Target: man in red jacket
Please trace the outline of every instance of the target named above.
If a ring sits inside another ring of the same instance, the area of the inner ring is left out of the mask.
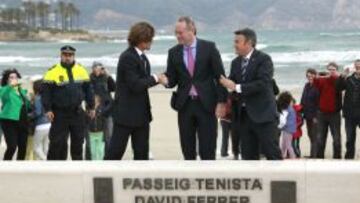
[[[330,131],[333,138],[333,158],[337,159],[341,159],[341,120],[340,112],[342,105],[342,97],[341,92],[337,90],[336,85],[338,79],[340,75],[338,71],[338,64],[332,62],[327,65],[327,69],[328,73],[324,75],[315,77],[314,84],[319,90],[319,101],[318,124],[318,147],[317,158],[324,158],[324,152],[325,150],[328,131],[330,127]]]

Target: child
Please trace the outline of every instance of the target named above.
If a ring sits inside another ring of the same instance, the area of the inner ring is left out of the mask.
[[[292,159],[297,157],[295,156],[294,150],[292,146],[292,141],[293,135],[296,131],[296,115],[295,111],[292,106],[292,102],[293,98],[291,94],[288,92],[284,92],[279,95],[278,100],[279,101],[277,101],[280,114],[279,124],[278,127],[281,131],[281,137],[282,139],[280,148],[284,159],[288,157]]]
[[[34,101],[34,116],[35,126],[33,142],[33,147],[34,151],[35,159],[40,160],[46,160],[47,156],[49,141],[48,135],[50,130],[51,124],[46,115],[43,107],[41,101],[41,90],[42,80],[37,80],[33,83]]]
[[[300,143],[300,139],[302,135],[302,129],[301,129],[303,124],[302,107],[302,105],[298,104],[296,104],[296,100],[294,98],[293,103],[293,109],[295,110],[296,114],[296,125],[297,129],[295,133],[293,135],[292,145],[297,158],[300,158],[301,156]]]
[[[99,95],[95,95],[95,108],[96,114],[94,119],[89,119],[88,125],[89,127],[90,150],[91,154],[91,159],[94,160],[103,160],[104,156],[105,143],[104,142],[104,132],[103,134],[105,123],[105,118],[103,115],[104,108],[101,104],[101,99]]]

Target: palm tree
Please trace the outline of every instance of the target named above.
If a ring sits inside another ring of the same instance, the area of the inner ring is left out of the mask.
[[[55,20],[54,25],[55,23],[54,27],[57,28],[58,28],[59,23],[59,19],[60,13],[58,8],[55,8],[54,10]]]
[[[61,0],[58,4],[58,11],[61,18],[61,28],[62,30],[66,30],[66,4],[62,1]]]
[[[14,23],[14,20],[15,12],[14,8],[7,8],[9,9],[5,9],[5,11],[4,18],[5,22],[12,23],[10,24]]]
[[[36,8],[36,4],[30,1],[26,1],[22,3],[24,9],[26,21],[26,24],[30,27],[34,28],[36,25],[36,13],[37,9]]]
[[[75,19],[76,24],[76,28],[79,29],[80,23],[80,10],[79,9],[75,7],[74,13],[76,20]]]
[[[13,23],[16,24],[21,24],[23,21],[24,13],[22,9],[18,8],[14,8],[12,9],[13,15]]]
[[[49,27],[48,26],[48,21],[50,10],[50,5],[46,3],[42,2],[39,2],[37,5],[38,15],[40,22],[40,27],[43,28]]]
[[[75,14],[76,10],[75,5],[72,3],[68,3],[67,7],[66,11],[67,9],[67,20],[69,24],[69,29],[71,30],[73,29],[74,19]]]

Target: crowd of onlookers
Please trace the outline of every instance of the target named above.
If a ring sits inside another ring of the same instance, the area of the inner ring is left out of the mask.
[[[352,68],[345,68],[341,74],[339,70],[340,66],[333,62],[330,63],[326,66],[327,72],[319,72],[312,68],[306,69],[306,75],[307,81],[302,92],[301,99],[298,104],[294,97],[290,92],[286,91],[280,93],[276,92],[279,117],[279,132],[276,136],[280,136],[279,145],[284,158],[298,158],[303,157],[300,148],[300,139],[302,136],[302,126],[305,124],[310,143],[310,150],[308,154],[308,158],[325,158],[325,150],[329,128],[333,143],[333,159],[342,159],[341,114],[345,120],[346,148],[345,159],[355,159],[356,130],[360,125],[360,59],[354,62],[353,72],[349,70]],[[221,157],[228,157],[228,140],[231,134],[231,123],[230,119],[223,118],[221,122],[223,138],[221,149]],[[239,145],[232,146],[232,152],[236,157],[241,150]],[[232,139],[232,143],[236,143]]]
[[[31,82],[32,90],[28,92],[20,83],[21,75],[16,69],[8,69],[3,72],[1,80],[0,96],[2,105],[2,109],[0,112],[0,123],[1,121],[0,136],[4,135],[6,146],[4,160],[12,160],[15,153],[17,150],[17,160],[31,159],[40,160],[46,160],[49,146],[49,134],[51,123],[47,116],[43,106],[41,97],[42,93],[43,83],[42,78]],[[112,118],[110,114],[110,109],[112,101],[112,97],[111,92],[115,91],[115,82],[101,63],[93,62],[92,71],[90,75],[90,79],[95,96],[95,107],[96,115],[94,119],[87,118],[87,124],[88,132],[85,137],[85,158],[89,160],[93,159],[98,160],[102,160],[106,149],[110,140],[112,129]]]

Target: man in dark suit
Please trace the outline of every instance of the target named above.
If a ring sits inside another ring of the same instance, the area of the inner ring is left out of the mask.
[[[186,160],[195,160],[197,156],[197,149],[202,160],[214,160],[216,156],[217,124],[216,114],[224,114],[227,91],[219,83],[220,76],[224,74],[223,66],[220,55],[214,43],[196,38],[196,29],[193,20],[189,17],[180,17],[177,22],[175,32],[179,44],[169,50],[166,74],[168,81],[167,87],[172,88],[177,85],[177,91],[173,95],[172,102],[172,107],[178,111],[178,121],[181,145],[183,155]],[[197,146],[197,139],[200,144]]]
[[[276,142],[275,136],[277,125],[277,110],[272,81],[274,72],[272,60],[268,55],[255,49],[256,43],[256,33],[250,29],[243,29],[235,32],[235,47],[238,57],[232,61],[229,79],[222,77],[220,81],[222,85],[232,91],[233,101],[233,135],[241,140],[242,158],[246,160],[258,160],[260,147],[267,159],[274,160],[282,159],[279,147]]]
[[[145,50],[149,50],[155,33],[154,28],[149,24],[145,22],[141,22],[134,25],[129,32],[128,38],[129,48],[122,53],[118,62],[115,98],[112,108],[113,113],[114,125],[113,134],[110,143],[109,149],[106,153],[105,160],[117,160],[121,159],[126,149],[127,143],[130,135],[134,154],[134,160],[149,160],[149,135],[150,123],[152,119],[148,89],[162,80],[161,76],[151,75],[151,71],[150,64],[144,52]]]

